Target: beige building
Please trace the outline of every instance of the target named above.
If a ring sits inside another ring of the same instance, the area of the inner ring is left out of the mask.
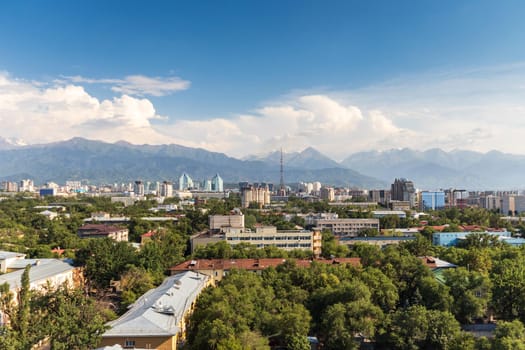
[[[160,286],[147,292],[136,301],[123,316],[107,324],[110,328],[102,335],[101,347],[119,345],[123,348],[140,349],[175,350],[184,342],[186,335],[186,324],[195,306],[196,301],[201,292],[212,283],[212,279],[208,276],[195,271],[188,271],[166,278]]]
[[[329,187],[322,187],[320,191],[320,197],[322,200],[326,200],[330,202],[331,202],[335,200],[335,192],[333,188]]]
[[[243,208],[248,208],[251,203],[257,203],[261,207],[265,206],[270,204],[271,200],[271,194],[269,189],[267,185],[265,186],[257,186],[250,185],[241,189],[241,202]]]
[[[221,233],[216,233],[208,232],[195,235],[190,238],[192,250],[193,251],[200,246],[204,246],[211,243],[216,243],[221,241],[225,241],[232,246],[237,244],[244,243],[255,245],[259,248],[263,248],[269,246],[274,246],[280,249],[289,251],[294,249],[309,250],[313,252],[315,256],[319,256],[321,253],[322,238],[320,230],[315,230],[311,231],[305,230],[277,230],[275,226],[258,226],[253,232],[253,230],[236,227],[224,227]]]
[[[230,215],[209,215],[208,219],[209,221],[209,226],[210,230],[214,231],[216,230],[220,230],[226,227],[233,227],[244,228],[244,215],[238,210]]]
[[[343,218],[339,219],[319,219],[315,221],[316,228],[320,230],[327,230],[331,231],[334,235],[339,236],[357,236],[361,230],[366,229],[373,229],[379,231],[379,219],[365,218]]]
[[[249,243],[255,245],[259,248],[263,248],[269,246],[274,246],[281,249],[289,251],[295,249],[301,249],[313,251],[315,255],[320,255],[321,251],[321,234],[319,230],[310,231],[306,230],[277,230],[275,226],[257,226],[255,231],[232,228],[225,229],[225,240],[231,245],[235,245],[241,243]]]

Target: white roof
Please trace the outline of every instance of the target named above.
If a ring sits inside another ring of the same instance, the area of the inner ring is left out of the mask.
[[[180,331],[179,326],[186,312],[191,306],[201,292],[207,285],[209,277],[194,271],[187,271],[187,272],[166,278],[160,286],[149,291],[138,299],[135,303],[131,305],[129,311],[116,320],[108,323],[110,329],[103,334],[103,337],[118,337],[133,336],[137,337],[146,336],[174,336]]]
[[[25,257],[25,254],[21,253],[5,251],[0,251],[0,260],[11,259],[9,258]]]
[[[31,265],[29,276],[30,284],[36,283],[41,281],[45,281],[59,274],[73,270],[75,268],[64,260],[54,259],[20,259],[10,266],[10,268],[20,268],[19,270],[1,275],[0,276],[0,284],[7,282],[11,289],[17,289],[21,287],[21,279],[25,266]]]

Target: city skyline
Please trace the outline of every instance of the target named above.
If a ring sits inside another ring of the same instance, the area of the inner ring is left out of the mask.
[[[2,3],[0,15],[0,105],[1,137],[20,140],[29,144],[66,140],[78,136],[111,142],[123,140],[136,144],[172,143],[222,152],[235,157],[267,153],[282,147],[288,151],[298,151],[311,146],[339,161],[353,152],[407,147],[415,149],[466,149],[485,152],[493,150],[525,155],[525,146],[520,143],[524,117],[525,39],[520,35],[525,29],[521,16],[525,5],[517,1],[498,3],[487,1],[402,2],[272,1],[261,4],[239,2],[187,4],[158,2],[147,6],[138,2],[36,2]]]

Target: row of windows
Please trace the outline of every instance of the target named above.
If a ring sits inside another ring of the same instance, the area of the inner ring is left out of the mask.
[[[270,237],[256,236],[250,237],[240,236],[242,237],[236,236],[231,236],[233,237],[228,237],[227,240],[235,240],[248,241],[253,240],[251,241],[264,240],[294,240],[294,241],[301,240],[308,240],[308,241],[312,239],[311,236],[299,236],[279,237],[280,236],[274,237]]]
[[[281,243],[277,244],[258,244],[257,246],[258,248],[262,248],[271,246],[275,246],[278,248],[311,248],[311,244],[307,243],[300,243],[302,244],[297,243],[289,244],[284,244]]]

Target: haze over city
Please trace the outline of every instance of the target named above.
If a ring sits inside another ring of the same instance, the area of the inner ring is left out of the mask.
[[[464,149],[486,152],[494,149],[511,153],[525,154],[525,146],[520,140],[523,133],[525,60],[523,2],[463,1],[420,2],[293,1],[176,3],[160,2],[155,3],[94,1],[87,4],[64,1],[44,2],[5,2],[0,7],[0,104],[1,136],[14,142],[32,144],[65,140],[76,136],[112,142],[123,140],[136,144],[156,144],[173,143],[221,152],[238,157],[265,153],[282,147],[291,152],[311,146],[339,161],[352,152],[407,147],[417,149],[441,148],[445,150]]]

